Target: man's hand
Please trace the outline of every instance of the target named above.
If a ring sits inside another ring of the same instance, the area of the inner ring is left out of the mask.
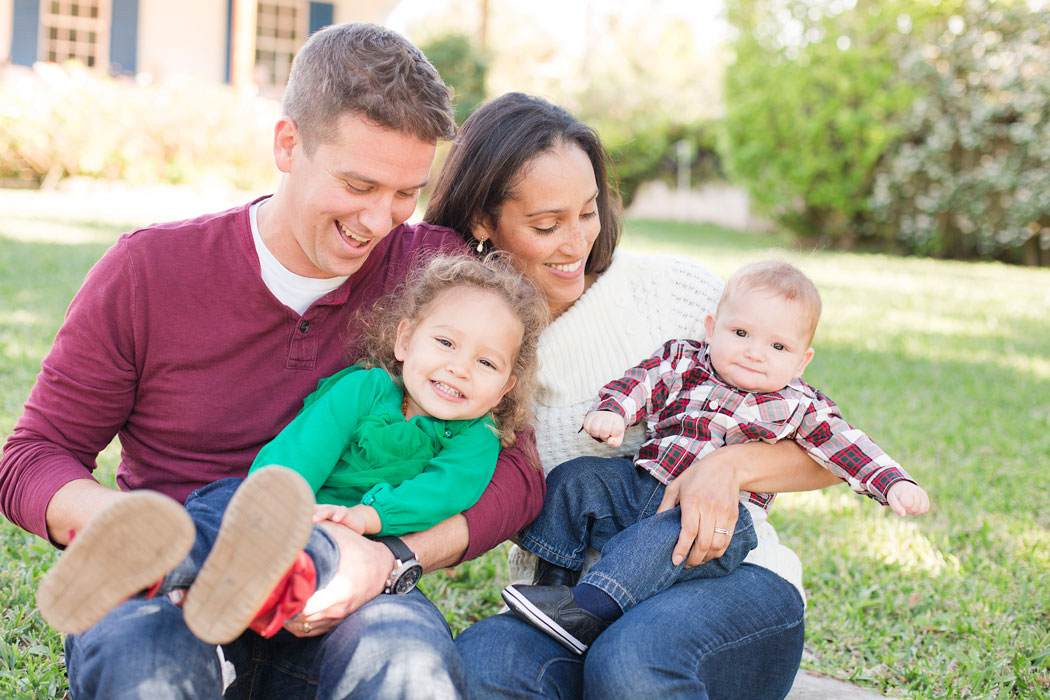
[[[316,636],[328,632],[348,615],[381,593],[394,566],[394,557],[388,548],[382,544],[359,535],[346,526],[328,521],[319,523],[333,538],[339,547],[340,557],[338,568],[332,580],[309,599],[301,614],[285,623],[285,628],[297,636]]]
[[[621,446],[626,427],[625,419],[613,411],[594,411],[586,414],[583,425],[583,430],[593,438],[614,447]]]
[[[691,567],[722,556],[728,547],[738,518],[739,486],[736,472],[733,465],[733,445],[718,449],[693,463],[668,485],[657,512],[662,512],[681,505],[681,532],[672,554],[672,562],[676,565],[688,556],[686,566]],[[716,527],[730,531],[730,535],[713,532]]]
[[[922,515],[928,511],[930,503],[929,497],[925,490],[914,483],[906,481],[897,481],[890,488],[887,494],[887,503],[894,513],[902,517],[909,515]]]

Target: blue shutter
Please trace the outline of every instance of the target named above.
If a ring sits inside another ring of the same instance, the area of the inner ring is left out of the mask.
[[[10,59],[13,64],[27,66],[31,66],[37,59],[39,23],[39,0],[14,0],[13,10],[12,35]]]
[[[112,15],[110,41],[110,71],[114,74],[135,74],[137,65],[138,0],[112,0]]]
[[[329,2],[309,2],[309,33],[311,34],[334,23],[334,4]]]

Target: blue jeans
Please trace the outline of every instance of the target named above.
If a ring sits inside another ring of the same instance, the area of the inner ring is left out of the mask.
[[[215,646],[200,641],[186,628],[181,610],[162,595],[149,599],[135,597],[119,606],[86,632],[66,638],[66,664],[72,698],[165,700],[207,698],[250,698],[254,700],[309,698],[459,698],[465,693],[463,668],[444,617],[423,594],[416,590],[407,595],[380,595],[344,619],[337,627],[322,637],[299,638],[283,630],[268,640],[251,631],[221,648],[230,669],[224,674]],[[242,479],[225,479],[199,489],[185,503],[197,527],[197,538],[189,556],[165,579],[161,592],[190,585],[212,546],[225,505]],[[305,549],[317,567],[319,589],[332,578],[338,563],[338,550],[329,535],[316,526]],[[223,694],[224,677],[232,682]]]
[[[575,654],[550,637],[511,614],[496,615],[477,622],[459,635],[455,642],[465,665],[470,698],[558,699],[657,698],[664,700],[705,700],[709,698],[746,698],[750,700],[782,700],[791,688],[800,661],[804,642],[804,606],[798,591],[784,579],[762,567],[745,564],[723,577],[681,581],[628,611],[600,635],[584,657]]]
[[[71,694],[74,699],[127,700],[185,700],[231,698],[261,700],[361,698],[394,699],[462,698],[465,694],[464,669],[443,616],[421,592],[414,591],[406,595],[380,595],[344,619],[340,625],[322,637],[298,638],[283,630],[269,640],[249,631],[221,649],[236,678],[223,695],[223,674],[216,648],[197,639],[184,625],[181,610],[164,597],[150,599],[134,598],[115,609],[87,632],[66,638],[66,660]]]
[[[725,576],[738,567],[757,544],[752,518],[741,504],[734,533],[725,554],[696,567],[685,568],[685,561],[675,566],[670,558],[680,533],[681,512],[679,507],[656,514],[666,487],[648,472],[635,466],[632,460],[624,458],[581,457],[558,466],[547,475],[547,492],[540,515],[521,535],[521,546],[546,561],[571,570],[582,569],[586,548],[591,547],[600,551],[602,557],[579,581],[601,589],[615,600],[624,612],[679,581]]]
[[[194,581],[204,562],[214,545],[224,513],[234,493],[245,479],[231,477],[214,482],[192,492],[185,501],[185,507],[194,522],[196,533],[194,544],[190,552],[179,565],[165,576],[157,595],[164,595],[176,588],[188,588]],[[338,566],[339,552],[334,540],[320,527],[314,526],[304,550],[313,561],[317,576],[316,588],[320,589],[330,581]]]

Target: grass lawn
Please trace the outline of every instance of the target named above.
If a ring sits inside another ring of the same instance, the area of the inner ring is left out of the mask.
[[[811,494],[786,494],[777,499],[771,517],[784,542],[801,554],[808,596],[807,643],[815,657],[806,664],[822,672],[901,698],[1050,698],[1050,495],[1042,483],[1050,468],[1050,270],[793,249],[778,237],[735,233],[707,226],[631,221],[624,246],[637,251],[676,253],[694,258],[723,276],[744,262],[774,255],[790,259],[809,273],[822,289],[825,309],[807,379],[833,397],[848,417],[907,467],[930,492],[934,506],[927,517],[903,520],[841,486]],[[16,419],[67,304],[88,269],[123,226],[38,216],[0,220],[0,423],[5,434]],[[0,698],[33,698],[66,696],[61,638],[34,613],[34,585],[55,555],[48,546],[5,522],[0,529]],[[497,610],[505,568],[502,548],[469,564],[423,579],[455,630]],[[102,478],[111,482],[117,454],[113,446],[102,455]]]

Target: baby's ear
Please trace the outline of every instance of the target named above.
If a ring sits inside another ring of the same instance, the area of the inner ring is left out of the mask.
[[[707,342],[710,342],[711,336],[712,336],[715,324],[715,317],[709,314],[705,318],[704,322],[706,338]]]
[[[814,349],[810,346],[805,352],[796,372],[796,377],[801,378],[805,369],[813,358],[815,353]]]

